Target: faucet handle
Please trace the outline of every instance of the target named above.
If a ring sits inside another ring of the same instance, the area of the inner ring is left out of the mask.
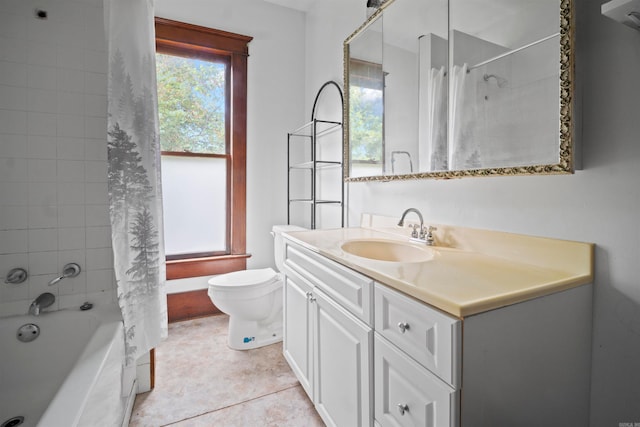
[[[420,233],[420,238],[426,241],[427,245],[431,246],[435,243],[434,237],[432,233],[433,231],[437,231],[437,228],[432,226],[425,226],[427,227],[423,227]]]
[[[25,268],[12,268],[8,273],[5,279],[4,283],[9,284],[20,284],[26,281],[28,274]]]
[[[419,236],[418,228],[419,230],[420,226],[417,224],[413,224],[415,225],[410,226],[413,230],[411,233],[411,237],[414,238],[418,238]],[[420,237],[422,237],[422,230],[420,230]]]
[[[48,284],[49,286],[53,286],[62,280],[67,278],[71,278],[75,277],[79,275],[81,271],[81,267],[76,263],[68,263],[63,267],[63,271],[62,275],[51,280]]]

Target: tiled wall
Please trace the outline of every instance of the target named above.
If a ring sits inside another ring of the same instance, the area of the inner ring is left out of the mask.
[[[53,308],[64,308],[78,305],[85,301],[112,300],[114,293],[113,265],[108,211],[106,123],[107,109],[107,59],[103,20],[102,0],[0,0],[0,316],[25,313],[30,302],[42,292],[52,292],[57,298]],[[84,271],[76,278],[63,280],[53,287],[47,283],[59,274],[66,262],[78,262]],[[21,285],[4,284],[4,277],[11,267],[25,267],[29,273],[29,280]],[[36,9],[46,10],[48,17],[43,20],[36,17]]]

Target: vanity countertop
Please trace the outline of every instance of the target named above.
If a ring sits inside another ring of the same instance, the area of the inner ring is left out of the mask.
[[[399,227],[353,228],[301,231],[285,233],[291,240],[313,251],[450,314],[461,318],[589,283],[593,281],[593,244],[442,225],[437,225],[433,259],[421,262],[391,262],[368,259],[350,254],[341,248],[343,243],[350,240],[365,239],[392,240],[408,243],[408,229]]]

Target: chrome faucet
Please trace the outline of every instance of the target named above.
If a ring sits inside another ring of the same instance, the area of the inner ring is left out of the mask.
[[[415,208],[407,208],[403,213],[399,222],[398,221],[398,226],[402,227],[404,224],[404,219],[408,213],[413,212],[417,214],[420,220],[420,225],[414,225],[410,240],[425,243],[429,246],[433,245],[435,241],[432,232],[438,229],[434,227],[430,226],[425,228],[424,225],[423,217],[419,210]]]
[[[419,229],[420,229],[420,233],[422,233],[424,223],[422,214],[421,214],[419,210],[415,208],[407,208],[403,213],[398,223],[398,226],[402,227],[404,224],[404,220],[407,214],[411,212],[413,212],[417,214],[420,220],[420,224]],[[414,238],[424,237],[424,235],[419,235],[417,229],[417,227],[414,227],[412,232],[411,237]]]
[[[46,308],[52,305],[55,301],[55,296],[51,293],[47,292],[40,295],[30,304],[28,313],[31,315],[38,316],[41,309]]]

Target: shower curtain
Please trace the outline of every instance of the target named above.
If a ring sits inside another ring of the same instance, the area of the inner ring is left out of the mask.
[[[476,101],[477,93],[477,84],[473,74],[469,72],[468,63],[461,66],[453,65],[451,79],[449,133],[451,137],[450,155],[449,164],[452,170],[480,168],[481,164],[481,154],[478,148],[477,121]]]
[[[124,320],[126,361],[128,365],[157,345],[167,334],[167,318],[165,284],[166,276],[164,257],[159,141],[155,65],[154,0],[105,0],[105,27],[107,36],[109,57],[108,76],[108,183],[115,274],[118,300]]]
[[[427,84],[427,107],[428,125],[427,130],[428,134],[429,158],[429,171],[442,171],[447,170],[447,122],[445,78],[446,75],[444,67],[430,69]]]

